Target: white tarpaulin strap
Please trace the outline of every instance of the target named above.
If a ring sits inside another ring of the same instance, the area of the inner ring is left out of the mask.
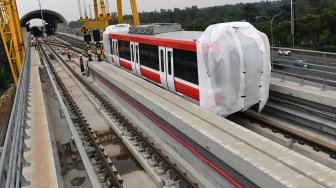
[[[259,112],[263,109],[267,102],[269,96],[269,92],[271,73],[271,65],[270,46],[268,38],[266,34],[262,33],[260,33],[261,37],[264,42],[264,49],[267,51],[265,51],[263,59],[264,59],[263,64],[263,73],[261,79],[261,83],[262,87],[260,89],[260,97]]]
[[[199,83],[200,93],[200,105],[205,108],[215,112],[218,114],[226,116],[238,111],[246,110],[255,104],[260,103],[260,109],[262,109],[268,98],[268,93],[270,78],[270,70],[269,45],[267,36],[256,30],[251,24],[244,22],[233,22],[231,23],[217,24],[208,27],[199,40],[197,46]]]

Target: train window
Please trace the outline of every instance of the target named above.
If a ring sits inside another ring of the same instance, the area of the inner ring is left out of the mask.
[[[198,77],[197,60],[197,56],[196,52],[192,52],[183,50],[174,49],[174,73],[175,77],[179,78],[186,81],[193,83],[198,85]]]
[[[137,65],[139,62],[139,55],[138,54],[139,48],[137,44],[135,47],[136,52],[135,50],[136,61]]]
[[[119,53],[119,57],[123,58],[127,60],[131,60],[130,55],[130,42],[128,41],[118,40]]]
[[[110,51],[112,55],[114,55],[113,46],[113,44],[112,39],[109,39],[110,44],[109,42],[110,46]]]
[[[162,50],[160,50],[161,62],[161,72],[164,72],[164,60],[165,62],[164,57],[164,51]]]
[[[171,51],[168,51],[168,58],[167,56],[168,62],[168,73],[170,76],[172,72],[171,71]]]
[[[158,47],[156,46],[144,44],[139,44],[139,54],[141,62],[141,65],[151,68],[155,70],[159,71],[159,62]]]
[[[134,52],[134,47],[132,43],[131,46],[131,51],[130,49],[131,55],[131,61],[135,61]]]

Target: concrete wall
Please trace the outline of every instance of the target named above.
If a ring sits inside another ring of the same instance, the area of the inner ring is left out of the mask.
[[[63,23],[58,23],[57,26],[57,28],[64,28],[69,29],[69,26],[67,24]]]

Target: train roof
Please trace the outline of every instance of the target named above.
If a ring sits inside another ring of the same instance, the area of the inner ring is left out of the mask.
[[[149,37],[167,39],[177,40],[188,41],[195,41],[199,39],[203,33],[204,32],[198,31],[179,31],[169,32],[157,34],[152,35],[138,34],[131,34],[127,31],[116,31],[118,32],[113,32],[113,34],[117,34],[124,35],[142,37]]]
[[[130,27],[129,25],[117,25],[111,26],[111,27],[107,32],[107,33],[112,34],[120,34],[126,36],[132,37],[133,36],[142,38],[148,37],[174,40],[187,41],[189,42],[198,40],[204,32],[194,31],[186,31],[182,30],[181,24],[175,23],[151,23],[153,24],[148,24]]]

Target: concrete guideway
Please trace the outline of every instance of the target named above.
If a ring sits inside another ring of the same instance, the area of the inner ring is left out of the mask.
[[[45,105],[43,97],[40,77],[39,68],[41,64],[37,50],[31,49],[31,102],[30,113],[29,117],[30,119],[27,123],[30,128],[26,130],[28,135],[31,139],[26,140],[26,144],[30,149],[30,151],[24,153],[25,157],[30,164],[30,166],[23,169],[23,174],[31,184],[30,183],[30,187],[62,187],[63,182],[60,182],[57,176],[56,167],[51,139],[50,134],[47,117]],[[55,151],[57,155],[57,151]]]
[[[336,92],[334,91],[323,91],[319,88],[314,87],[310,86],[301,86],[297,83],[287,81],[283,82],[282,83],[281,79],[276,78],[272,78],[271,83],[270,90],[278,92],[287,95],[292,96],[303,99],[322,104],[327,106],[336,107]]]
[[[193,104],[186,102],[185,100],[159,88],[145,81],[108,64],[102,63],[91,63],[90,67],[111,82],[117,85],[121,88],[128,94],[139,101],[158,114],[173,125],[178,125],[177,129],[192,138],[203,147],[207,147],[210,151],[221,159],[234,166],[236,170],[243,174],[254,182],[261,186],[288,186],[292,185],[303,186],[310,186],[316,184],[316,186],[332,186],[335,181],[335,172],[315,162],[285,148],[237,125],[202,109]],[[314,178],[310,173],[314,170]]]
[[[313,114],[309,115],[310,114],[303,114],[299,112],[292,110],[286,110],[286,112],[295,115],[305,118],[311,122],[309,126],[322,132],[324,132],[336,136],[336,126],[335,122],[336,116],[335,114],[336,110],[336,92],[328,90],[324,91],[319,88],[306,85],[302,86],[296,83],[286,81],[284,82],[280,80],[282,79],[272,78],[270,88],[272,92],[276,92],[279,96],[293,100],[298,99],[292,102],[302,103],[307,106],[311,106],[317,112],[321,111],[327,115],[328,115],[328,118],[324,118],[317,116]]]
[[[57,73],[60,77],[67,88],[71,93],[77,103],[79,108],[82,110],[83,114],[93,130],[97,132],[97,136],[111,131],[110,123],[103,116],[101,107],[96,104],[90,99],[89,95],[82,85],[75,78],[72,74],[63,64],[58,62],[53,64],[54,68],[56,69]],[[157,187],[149,175],[144,171],[140,169],[136,166],[132,167],[123,167],[127,171],[121,174],[121,176],[124,181],[125,187],[137,187],[137,186],[150,188],[153,187]],[[115,160],[114,163],[122,163],[123,160],[117,160],[117,158],[122,157],[128,156],[128,152],[126,148],[120,143],[113,141],[113,143],[108,142],[104,142],[103,145],[105,149],[108,156]],[[79,67],[74,63],[66,62],[70,64],[71,68],[77,72],[77,74],[81,74]],[[72,59],[76,62],[80,61],[77,57]],[[132,161],[132,158],[129,158],[128,161]],[[117,164],[116,166],[117,170],[119,170]],[[133,163],[136,164],[136,162]]]

